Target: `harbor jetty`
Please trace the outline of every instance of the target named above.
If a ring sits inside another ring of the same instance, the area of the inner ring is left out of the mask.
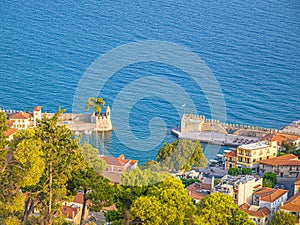
[[[189,139],[203,142],[212,144],[234,146],[238,146],[243,144],[247,144],[256,142],[269,133],[278,131],[276,129],[266,128],[256,126],[252,126],[243,124],[227,123],[216,120],[206,118],[202,115],[184,114],[181,120],[181,127],[176,127],[172,129],[172,134],[176,135],[180,139]]]
[[[108,106],[105,111],[97,114],[96,113],[90,114],[84,114],[64,113],[59,115],[58,124],[63,125],[74,131],[80,131],[78,132],[87,131],[97,131],[95,132],[109,131],[113,130],[110,114],[110,107]],[[32,127],[36,126],[36,120],[41,118],[45,116],[45,117],[50,118],[54,116],[54,113],[42,112],[42,106],[35,106],[33,111],[27,110],[22,111],[20,110],[8,110],[0,109],[0,112],[6,113],[9,125],[11,128],[22,129],[27,129],[28,127]]]

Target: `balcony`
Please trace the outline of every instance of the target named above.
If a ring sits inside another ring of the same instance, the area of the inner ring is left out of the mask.
[[[238,156],[252,157],[252,154],[248,153],[239,153]]]

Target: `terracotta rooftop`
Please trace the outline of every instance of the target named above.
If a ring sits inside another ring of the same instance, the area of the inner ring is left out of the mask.
[[[112,206],[103,206],[101,210],[104,211],[112,211],[117,210],[117,208],[115,204],[110,205]]]
[[[276,200],[280,197],[288,192],[288,190],[281,189],[277,189],[265,187],[264,187],[259,190],[253,193],[253,195],[258,195],[260,200],[267,202],[274,202]]]
[[[77,207],[76,208],[71,206],[63,205],[62,208],[62,214],[69,219],[73,219],[79,211]]]
[[[262,186],[260,185],[262,184],[259,184],[253,187],[254,189]]]
[[[7,138],[8,137],[13,134],[17,131],[19,131],[15,128],[9,128],[8,130],[4,132],[4,134]]]
[[[300,167],[300,160],[298,160],[298,157],[292,154],[288,154],[286,155],[280,156],[264,160],[259,161],[260,164],[264,164],[274,166],[288,166],[299,165]]]
[[[84,197],[83,192],[78,192],[74,198],[73,202],[81,204],[83,204]],[[87,200],[86,205],[91,205],[91,204],[90,200]]]
[[[250,206],[246,203],[245,203],[238,207],[242,210],[248,214],[248,215],[258,217],[265,217],[271,213],[271,211],[267,208],[266,207],[260,208],[257,206]]]
[[[108,179],[113,183],[117,183],[122,184],[121,177],[120,178],[120,173],[118,172],[111,172],[105,171],[101,174]]]
[[[300,212],[300,192],[297,193],[286,201],[287,202],[283,204],[285,205],[280,206],[280,209],[294,212]]]
[[[281,145],[283,141],[289,140],[294,141],[298,140],[300,137],[300,136],[286,134],[280,133],[272,133],[268,134],[260,140],[264,140],[277,141],[279,145]]]
[[[200,192],[203,190],[206,191],[210,191],[211,189],[211,184],[198,183],[195,183],[191,184],[185,188],[188,195],[192,198],[198,200],[200,200],[206,196],[208,194]]]
[[[42,107],[40,106],[35,106],[34,109],[34,111],[41,111]]]
[[[126,166],[124,165],[128,164],[132,166],[138,162],[138,160],[132,160],[120,158],[116,158],[105,156],[100,156],[100,158],[101,158],[105,161],[107,165],[122,166]]]
[[[24,112],[19,112],[12,114],[9,118],[10,120],[15,119],[28,119],[32,117],[32,115],[28,113]]]
[[[14,121],[12,120],[7,120],[7,124],[9,127],[13,126]]]
[[[137,164],[138,160],[130,160],[130,165],[133,166],[136,164]]]
[[[236,157],[237,155],[237,150],[234,150],[230,152],[226,152],[225,155],[227,157]]]

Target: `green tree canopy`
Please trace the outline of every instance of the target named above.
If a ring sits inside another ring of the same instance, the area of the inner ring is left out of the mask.
[[[99,174],[100,174],[104,171],[106,167],[106,163],[102,158],[98,157],[99,153],[98,154],[98,149],[91,147],[93,146],[85,142],[79,146],[79,149],[84,159],[88,164],[88,166],[92,168]]]
[[[25,196],[23,193],[27,194],[26,204],[31,196],[31,192],[36,189],[45,169],[45,164],[44,155],[41,148],[41,141],[33,138],[35,134],[33,129],[27,129],[29,130],[17,132],[15,136],[18,141],[11,142],[11,147],[1,151],[0,162],[1,167],[0,178],[0,220],[3,218],[10,218],[11,221],[18,221],[20,225],[22,218],[21,214],[24,208]],[[11,223],[6,221],[5,223]]]
[[[133,223],[138,224],[148,224],[152,225],[165,224],[165,225],[172,224],[177,224],[179,225],[192,220],[192,217],[196,209],[193,204],[192,200],[187,194],[181,181],[176,179],[170,176],[169,178],[156,185],[152,186],[149,190],[145,196],[142,196],[136,199],[131,209],[131,216]]]
[[[244,175],[251,175],[252,173],[252,169],[250,168],[231,168],[228,170],[228,174],[233,176]]]
[[[95,113],[100,113],[103,108],[105,108],[105,104],[106,104],[104,100],[102,99],[104,98],[101,98],[89,97],[86,103],[86,105],[85,110],[89,110],[90,106],[91,108],[92,106]]]
[[[228,170],[228,174],[232,176],[237,176],[241,174],[241,169],[237,168],[231,168]]]
[[[0,149],[1,149],[8,145],[8,141],[5,139],[7,138],[4,133],[4,132],[8,130],[6,114],[4,112],[0,112]]]
[[[194,178],[180,178],[180,179],[184,185],[186,187],[190,185],[191,184],[192,184],[196,182],[200,183],[202,182],[198,179]]]
[[[197,208],[198,206],[197,216],[195,217],[194,224],[197,225],[213,225],[211,224],[218,225],[255,225],[249,218],[247,214],[238,208],[234,201],[232,197],[228,195],[220,193],[214,193],[205,197],[198,203]]]
[[[276,173],[270,172],[268,172],[264,174],[263,177],[263,185],[264,187],[268,187],[272,188],[276,185],[277,181],[277,177]]]
[[[187,171],[191,169],[191,165],[198,167],[203,168],[207,165],[208,161],[203,152],[201,146],[199,142],[194,142],[190,140],[177,140],[169,144],[164,143],[164,146],[159,150],[157,154],[156,159],[162,166],[170,169],[174,169],[179,170],[183,169]]]
[[[297,218],[289,213],[284,211],[277,211],[279,212],[274,212],[272,219],[269,224],[270,225],[277,225],[281,224],[288,225],[293,225],[297,224]]]
[[[88,207],[94,211],[100,211],[103,206],[111,204],[113,188],[109,183],[109,180],[103,177],[101,174],[106,168],[106,164],[104,160],[98,157],[98,150],[94,148],[88,143],[84,142],[79,148],[82,155],[82,163],[79,169],[72,172],[72,178],[68,182],[68,188],[75,196],[79,190],[83,190],[83,211],[81,217],[81,224],[83,224],[87,200],[92,201],[92,205]]]

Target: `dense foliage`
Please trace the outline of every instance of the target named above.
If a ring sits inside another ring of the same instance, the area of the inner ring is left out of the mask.
[[[177,140],[169,144],[164,143],[164,146],[159,150],[157,154],[156,159],[162,166],[171,169],[180,170],[182,169],[186,171],[190,170],[192,166],[203,168],[207,165],[208,161],[203,152],[201,146],[199,142],[194,142],[190,140]]]
[[[251,175],[252,173],[252,169],[250,168],[231,168],[228,170],[228,174],[233,176],[244,175]]]
[[[136,199],[147,194],[147,193],[151,187],[158,184],[169,177],[171,176],[166,173],[160,173],[154,172],[148,169],[142,170],[140,168],[136,168],[126,173],[121,174],[122,186],[116,185],[115,190],[114,201],[117,207],[117,211],[112,211],[105,214],[107,221],[114,223],[112,224],[117,224],[121,223],[125,221],[130,221],[130,210],[132,206]]]
[[[100,160],[94,159],[95,155],[95,151],[82,151],[82,149],[88,149],[86,145],[80,146],[79,140],[75,139],[73,133],[64,126],[58,126],[57,123],[59,114],[64,112],[59,109],[53,118],[44,118],[37,123],[37,127],[19,131],[14,135],[14,139],[9,143],[5,140],[4,131],[7,130],[6,123],[6,118],[2,113],[0,116],[0,142],[2,146],[0,153],[0,224],[27,224],[27,222],[34,224],[65,224],[61,211],[62,203],[66,200],[70,200],[70,187],[68,183],[73,183],[73,190],[77,190],[80,186],[90,188],[89,184],[93,186],[93,192],[87,194],[87,199],[91,199],[96,202],[92,206],[102,206],[102,201],[108,204],[109,188],[108,181],[101,176],[94,169],[103,170],[105,166]],[[39,216],[32,215],[34,210],[39,211]],[[82,155],[86,153],[86,161]]]
[[[281,224],[288,225],[294,225],[298,222],[296,217],[287,212],[281,211],[277,211],[279,212],[274,212],[273,217],[269,224],[270,225],[277,225]]]
[[[85,110],[89,110],[90,107],[93,107],[94,112],[98,114],[99,113],[101,112],[104,107],[105,109],[105,104],[106,104],[104,100],[102,99],[104,98],[101,98],[89,97],[86,103],[86,105]]]
[[[165,225],[172,224],[176,224],[180,225],[185,223],[183,222],[191,221],[196,209],[193,204],[192,200],[187,194],[182,183],[178,180],[172,177],[168,178],[157,185],[155,185],[148,190],[147,194],[136,199],[131,209],[131,217],[134,224],[160,224]]]
[[[7,142],[6,137],[4,133],[4,132],[8,130],[7,122],[6,118],[6,114],[4,112],[0,112],[0,149],[3,149],[6,145],[7,147],[8,141]]]
[[[197,214],[194,221],[194,225],[213,225],[211,224],[218,225],[255,225],[249,218],[247,214],[238,208],[238,207],[234,202],[233,198],[228,195],[220,193],[213,193],[203,198],[197,206],[198,207]]]
[[[201,181],[199,179],[193,178],[188,179],[190,178],[182,178],[180,179],[186,188],[188,186],[191,184],[196,183],[194,182],[200,183]]]
[[[292,154],[293,154],[299,157],[297,158],[300,158],[300,148],[297,148],[297,147],[296,143],[295,143],[291,141],[285,141],[287,140],[283,141],[281,146],[282,148],[282,149],[279,153],[279,155]]]
[[[277,177],[276,173],[270,172],[268,172],[264,174],[263,177],[263,185],[264,187],[268,187],[272,188],[276,185],[277,181]]]

